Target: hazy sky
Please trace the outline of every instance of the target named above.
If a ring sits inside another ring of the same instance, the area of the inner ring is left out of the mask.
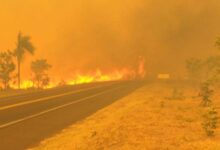
[[[106,70],[110,70],[115,67],[132,66],[136,63],[138,56],[144,56],[146,59],[148,72],[181,72],[186,58],[191,57],[202,57],[211,54],[215,52],[214,44],[216,37],[220,36],[220,1],[218,0],[153,0],[55,0],[0,0],[0,50],[14,49],[17,35],[20,30],[24,34],[30,35],[35,46],[37,48],[36,55],[32,57],[27,55],[22,67],[24,72],[23,74],[27,79],[30,75],[30,60],[38,58],[46,58],[53,66],[51,74],[59,78],[71,77],[71,74],[76,70],[85,70],[99,68]]]

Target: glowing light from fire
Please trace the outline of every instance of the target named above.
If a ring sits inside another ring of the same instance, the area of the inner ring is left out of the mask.
[[[144,78],[146,76],[145,63],[145,59],[144,58],[140,56],[139,59],[138,72],[138,74],[140,78]]]
[[[21,82],[20,88],[23,89],[28,89],[34,87],[34,85],[33,81],[29,80],[25,80]],[[18,89],[18,87],[14,82],[12,85],[11,83],[11,88],[16,89]]]
[[[96,71],[91,71],[88,73],[77,72],[73,73],[71,80],[63,81],[64,83],[62,84],[71,85],[82,84],[86,83],[97,82],[111,81],[124,80],[128,80],[144,78],[146,74],[145,67],[145,60],[142,56],[141,58],[140,56],[137,68],[126,68],[116,69],[112,71],[107,73],[100,70],[101,69],[96,69]],[[21,84],[21,89],[27,89],[35,87],[35,85],[33,81],[29,80],[23,80]],[[60,85],[60,82],[58,81],[51,81],[48,85],[44,87],[45,89],[52,88],[56,87]],[[11,87],[15,89],[17,88],[17,85],[16,84],[12,84]]]
[[[119,71],[114,71],[110,73],[101,73],[103,72],[99,69],[98,69],[93,73],[84,74],[80,73],[75,73],[77,74],[73,76],[72,80],[71,80],[66,83],[70,85],[86,83],[97,82],[109,81],[122,80],[127,78],[125,77],[134,73],[132,72],[134,71],[126,71],[126,69],[123,69]],[[135,75],[131,75],[133,76]]]

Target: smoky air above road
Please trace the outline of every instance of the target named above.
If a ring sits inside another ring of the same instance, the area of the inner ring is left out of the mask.
[[[72,72],[79,70],[84,71],[93,70],[98,68],[104,71],[110,71],[116,68],[133,67],[137,64],[140,56],[145,58],[146,64],[145,66],[148,73],[169,73],[182,74],[184,70],[185,60],[190,57],[203,57],[215,53],[215,47],[214,43],[216,39],[220,34],[220,6],[217,0],[202,1],[200,0],[169,0],[165,1],[157,0],[113,0],[109,1],[99,0],[79,0],[75,1],[69,0],[56,1],[52,0],[20,0],[19,3],[15,0],[1,0],[0,9],[1,26],[0,30],[1,50],[14,49],[17,36],[19,31],[30,36],[36,48],[35,56],[28,56],[23,64],[22,75],[25,78],[30,78],[30,65],[29,61],[36,57],[46,58],[52,65],[50,73],[53,77],[62,78],[69,78]]]

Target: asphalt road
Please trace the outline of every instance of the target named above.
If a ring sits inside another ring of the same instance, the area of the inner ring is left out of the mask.
[[[48,137],[52,136],[68,126],[73,124],[78,121],[83,119],[94,113],[98,110],[110,104],[128,94],[136,89],[142,85],[143,83],[139,81],[128,81],[126,82],[114,82],[96,83],[74,86],[68,86],[62,87],[41,91],[37,91],[29,93],[7,97],[0,98],[0,150],[23,150],[35,146],[42,140]]]

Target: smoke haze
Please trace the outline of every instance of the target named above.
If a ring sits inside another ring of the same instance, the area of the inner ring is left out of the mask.
[[[169,0],[165,1],[159,0],[79,0],[18,0],[0,0],[0,16],[1,20],[0,31],[0,50],[14,49],[17,35],[19,31],[32,37],[32,40],[37,49],[35,56],[26,56],[25,63],[22,64],[23,76],[27,79],[30,75],[30,61],[36,58],[46,58],[54,66],[50,74],[58,78],[69,78],[74,71],[79,70],[90,70],[98,68],[108,71],[114,68],[127,67],[134,67],[138,60],[139,56],[145,57],[147,72],[152,73],[169,72],[178,75],[183,73],[185,60],[190,57],[203,57],[215,53],[215,48],[214,44],[216,37],[220,36],[220,4],[218,0]]]

